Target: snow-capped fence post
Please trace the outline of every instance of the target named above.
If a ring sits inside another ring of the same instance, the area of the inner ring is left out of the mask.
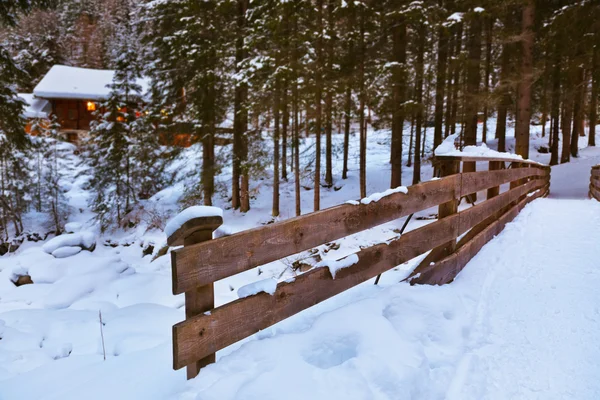
[[[170,246],[190,246],[207,241],[212,240],[213,232],[223,223],[222,210],[215,207],[207,207],[199,206],[186,209],[171,221],[170,221],[165,230],[168,236],[167,243]],[[185,292],[185,306],[186,320],[214,309],[214,284],[212,283]],[[187,366],[187,378],[191,379],[197,376],[201,368],[216,361],[215,354],[213,353],[194,363]],[[172,270],[175,271],[176,258],[172,255]]]

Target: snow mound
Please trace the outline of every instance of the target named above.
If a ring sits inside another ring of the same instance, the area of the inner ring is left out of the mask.
[[[83,226],[79,223],[75,222],[73,222],[65,224],[65,231],[68,233],[76,233],[80,231],[82,227]]]
[[[85,232],[81,233],[71,233],[58,236],[50,240],[41,247],[43,251],[49,254],[54,254],[55,251],[64,247],[78,247],[82,250],[86,250],[93,251],[96,245],[96,239],[94,234],[90,232]]]
[[[223,217],[223,211],[221,208],[209,206],[193,206],[184,210],[168,222],[165,228],[165,234],[169,237],[188,221],[196,218],[207,217]]]
[[[55,250],[51,253],[55,258],[65,258],[73,256],[81,252],[81,247],[75,246],[65,246],[67,247],[62,247]]]
[[[459,134],[455,134],[447,137],[435,150],[435,156],[477,157],[486,158],[503,158],[518,161],[524,161],[523,157],[516,154],[501,152],[488,148],[485,142],[478,146],[465,146],[462,151],[456,148],[455,141]]]
[[[237,292],[239,298],[243,298],[247,297],[263,292],[273,295],[277,288],[277,282],[274,278],[269,278],[263,280],[251,283],[243,286],[239,288]]]

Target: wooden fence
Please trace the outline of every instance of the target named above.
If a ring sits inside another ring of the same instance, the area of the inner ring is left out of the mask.
[[[600,201],[600,165],[599,165],[592,167],[591,171],[590,186],[590,192],[589,190],[590,197]]]
[[[212,233],[223,221],[220,217],[197,218],[188,222],[168,238],[168,245],[185,245],[172,252],[173,294],[185,293],[186,320],[173,326],[174,370],[187,366],[188,378],[195,377],[201,368],[214,361],[217,351],[414,258],[432,250],[407,279],[412,284],[443,284],[451,282],[472,257],[531,201],[549,192],[550,167],[541,164],[498,158],[437,157],[441,178],[408,187],[408,193],[395,193],[368,204],[345,204],[211,241]],[[279,283],[273,295],[263,292],[214,308],[214,282],[265,264],[427,209],[439,206],[437,221],[403,234],[392,240],[362,249],[354,255],[355,264],[337,271],[334,280],[328,267],[313,268],[290,281]],[[480,191],[487,191],[486,200],[468,206],[459,212],[459,204],[462,198],[473,200]],[[472,171],[475,161],[488,163],[490,170],[477,172],[460,172],[462,162],[464,171]]]

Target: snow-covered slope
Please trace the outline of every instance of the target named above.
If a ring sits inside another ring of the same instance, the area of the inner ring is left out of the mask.
[[[93,193],[86,167],[70,145],[64,145],[63,169],[68,171],[62,184],[71,208],[69,220],[80,234],[95,235],[97,246],[93,252],[83,250],[68,258],[56,258],[42,249],[46,242],[25,242],[16,253],[0,257],[0,399],[151,399],[358,398],[363,399],[444,398],[449,390],[460,398],[486,398],[481,388],[492,390],[514,375],[478,373],[477,367],[501,368],[502,359],[484,358],[488,342],[510,355],[527,350],[515,339],[521,329],[540,348],[560,340],[575,340],[568,347],[578,358],[560,360],[578,373],[574,362],[588,363],[587,355],[578,353],[577,338],[589,340],[587,333],[596,328],[594,313],[583,314],[574,304],[590,305],[596,298],[590,288],[598,284],[591,260],[600,258],[588,244],[597,239],[599,205],[591,201],[568,202],[545,200],[535,202],[470,264],[453,284],[443,287],[412,287],[399,283],[418,259],[384,274],[378,287],[367,282],[218,353],[219,362],[205,369],[194,382],[185,382],[185,371],[172,371],[171,325],[184,319],[183,296],[172,296],[169,256],[151,260],[167,237],[159,230],[146,231],[144,224],[136,229],[101,235],[86,204]],[[395,236],[402,219],[339,241],[339,249],[320,247],[316,256],[306,253],[257,268],[216,283],[216,302],[218,306],[244,295],[255,282],[293,277],[293,261],[318,262],[319,258],[338,259],[364,246]],[[271,222],[269,170],[265,180],[252,181],[253,208],[247,215],[225,208],[223,233],[234,232]],[[389,184],[389,132],[369,132],[368,194],[385,191]],[[196,169],[193,147],[177,166],[179,182],[153,198],[157,212],[173,216],[184,187],[198,177],[185,174]],[[322,190],[324,208],[358,198],[358,148],[351,148],[351,167],[349,180],[340,180],[341,165],[334,165],[335,187]],[[590,164],[600,160],[600,151],[582,150],[582,158],[570,165],[553,168],[553,193],[568,183],[587,188]],[[293,181],[282,183],[282,219],[294,216]],[[535,150],[548,139],[539,137],[539,127],[533,127],[532,159],[546,163],[550,157]],[[563,300],[566,308],[546,321],[548,296]],[[217,206],[227,206],[228,177],[225,171],[217,180],[222,190],[216,198]],[[543,382],[559,381],[541,369],[531,388],[539,391]],[[410,221],[409,231],[429,222],[431,210]],[[11,280],[28,273],[35,284],[15,287]],[[310,211],[313,194],[310,188],[302,192],[304,213]],[[571,321],[583,335],[577,336],[561,329]],[[529,368],[537,368],[538,353],[524,353],[530,360]],[[502,396],[509,392],[488,392],[488,398],[537,398]],[[489,314],[507,323],[498,326],[480,316]],[[311,140],[304,141],[302,156],[310,158]],[[575,392],[575,398],[597,398],[589,392]],[[424,165],[423,180],[431,179],[430,164]],[[403,182],[410,183],[412,169],[404,169]],[[516,394],[524,394],[527,383],[521,382]],[[546,332],[535,337],[536,323]],[[336,135],[333,146],[338,149],[342,139]],[[516,337],[502,337],[504,329]],[[29,222],[38,222],[34,213]],[[533,321],[531,326],[521,314]],[[509,137],[509,149],[515,141]],[[557,244],[561,237],[569,241]]]

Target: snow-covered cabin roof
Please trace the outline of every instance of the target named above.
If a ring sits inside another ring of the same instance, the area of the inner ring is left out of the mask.
[[[102,70],[82,68],[59,65],[54,65],[34,89],[34,95],[39,98],[56,99],[102,100],[107,98],[110,92],[108,85],[112,83],[114,75],[114,70]],[[138,83],[142,88],[142,93],[146,92],[149,86],[148,79],[140,79]]]
[[[31,93],[20,93],[17,95],[27,103],[24,110],[23,117],[28,118],[47,118],[51,112],[51,106],[50,102],[44,99],[37,98]]]

